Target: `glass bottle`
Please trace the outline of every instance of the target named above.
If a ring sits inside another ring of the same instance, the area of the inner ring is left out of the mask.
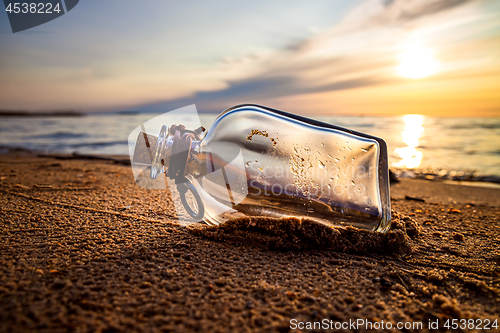
[[[155,178],[165,171],[168,178],[175,180],[184,207],[191,217],[215,225],[234,218],[249,216],[290,217],[308,218],[324,224],[339,226],[348,225],[364,229],[387,232],[391,217],[387,153],[387,145],[382,139],[297,115],[257,105],[246,104],[236,106],[226,110],[217,117],[203,138],[198,137],[201,131],[188,131],[182,127],[163,127],[157,139],[151,170],[151,178]]]

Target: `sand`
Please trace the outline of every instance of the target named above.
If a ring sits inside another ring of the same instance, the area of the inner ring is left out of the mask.
[[[1,220],[0,331],[7,332],[133,332],[180,331],[195,332],[302,332],[292,323],[320,322],[339,323],[363,319],[375,322],[423,322],[423,329],[408,329],[404,331],[427,331],[429,322],[438,322],[441,330],[447,319],[500,319],[500,189],[455,185],[434,181],[404,179],[391,187],[394,225],[390,232],[384,235],[353,229],[326,229],[302,220],[243,219],[217,227],[192,226],[187,228],[177,225],[171,199],[165,190],[141,190],[134,183],[130,168],[117,161],[51,158],[21,153],[0,155],[0,216]],[[374,331],[360,327],[357,331]]]

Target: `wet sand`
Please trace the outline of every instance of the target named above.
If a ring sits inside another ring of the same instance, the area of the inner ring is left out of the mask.
[[[0,155],[1,266],[0,283],[0,332],[36,331],[47,332],[175,331],[224,332],[291,332],[291,322],[344,322],[361,319],[377,322],[423,322],[423,331],[428,330],[428,322],[438,320],[442,329],[447,319],[500,319],[500,189],[454,185],[422,180],[403,180],[391,187],[394,228],[386,235],[347,229],[323,229],[307,221],[293,220],[243,219],[218,227],[193,226],[186,228],[176,225],[172,202],[166,191],[140,189],[134,183],[130,168],[112,161],[42,158],[26,153]]]

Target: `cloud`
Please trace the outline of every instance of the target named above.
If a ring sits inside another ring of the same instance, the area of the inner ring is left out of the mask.
[[[414,5],[406,8],[402,6],[399,9],[399,20],[408,20],[420,18],[424,16],[430,15],[434,15],[442,11],[444,11],[472,1],[473,0],[446,0],[442,1],[432,1],[428,2],[422,1],[413,1]],[[399,1],[400,4],[403,1]],[[408,2],[404,3],[407,4]]]
[[[350,30],[363,30],[368,28],[385,27],[393,25],[403,24],[430,16],[436,15],[448,10],[467,3],[476,2],[478,0],[370,0],[365,2],[360,6],[352,11],[339,26],[335,29],[344,33]]]
[[[113,20],[108,19],[112,8],[95,16],[92,5],[80,8],[81,14],[71,22],[72,29],[60,29],[58,38],[24,36],[22,40],[8,41],[6,34],[0,37],[8,46],[0,58],[2,70],[0,100],[3,107],[60,107],[99,111],[124,108],[160,112],[196,103],[200,111],[218,112],[234,104],[245,102],[264,103],[311,94],[325,95],[403,82],[394,72],[406,44],[416,41],[431,49],[443,63],[442,69],[451,71],[468,66],[472,75],[477,72],[485,52],[491,52],[499,45],[471,44],[472,40],[498,35],[500,8],[486,9],[487,0],[394,0],[318,1],[317,6],[301,3],[286,5],[261,1],[250,5],[229,7],[236,11],[227,16],[228,0],[219,3],[220,9],[207,18],[206,13],[212,4],[201,3],[194,7],[162,1],[162,9],[152,3],[145,7],[149,15],[138,15],[141,24],[130,25],[130,16],[137,14],[127,0]],[[491,15],[489,22],[497,31],[485,33],[484,15]],[[349,6],[361,4],[347,12]],[[168,20],[164,16],[165,11],[169,13]]]
[[[379,78],[363,78],[339,81],[324,85],[314,86],[302,86],[301,82],[292,77],[273,77],[264,79],[254,78],[236,82],[231,82],[227,88],[211,92],[201,92],[189,97],[177,99],[166,102],[157,103],[137,108],[145,112],[163,112],[180,108],[190,103],[196,104],[199,112],[210,112],[217,113],[236,104],[249,103],[266,104],[266,100],[278,97],[301,94],[343,90],[369,86],[390,82],[387,80],[382,80]]]
[[[235,61],[229,56],[224,62],[227,70],[244,72],[247,76],[227,81],[224,88],[212,91],[196,92],[189,96],[140,108],[142,110],[157,111],[180,107],[184,105],[196,103],[199,110],[216,112],[232,105],[244,102],[264,102],[273,98],[320,92],[337,91],[399,82],[401,79],[395,76],[394,71],[398,61],[398,54],[402,51],[404,41],[410,32],[424,25],[429,25],[429,20],[418,26],[414,22],[431,17],[437,23],[441,24],[440,14],[474,0],[445,0],[441,1],[429,0],[369,0],[353,10],[340,22],[330,29],[306,39],[298,40],[279,50],[253,61]],[[405,27],[408,22],[413,24],[411,28]],[[248,66],[253,66],[253,70],[248,70]]]

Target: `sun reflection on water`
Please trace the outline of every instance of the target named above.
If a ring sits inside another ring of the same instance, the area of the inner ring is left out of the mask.
[[[419,139],[421,135],[424,130],[423,123],[423,116],[419,115],[405,115],[403,119],[404,119],[405,123],[405,127],[402,133],[402,141],[408,146],[404,147],[395,149],[394,153],[399,156],[402,160],[394,163],[393,166],[398,167],[405,168],[414,168],[418,167],[421,163],[423,155],[421,151],[417,150],[419,143]]]

